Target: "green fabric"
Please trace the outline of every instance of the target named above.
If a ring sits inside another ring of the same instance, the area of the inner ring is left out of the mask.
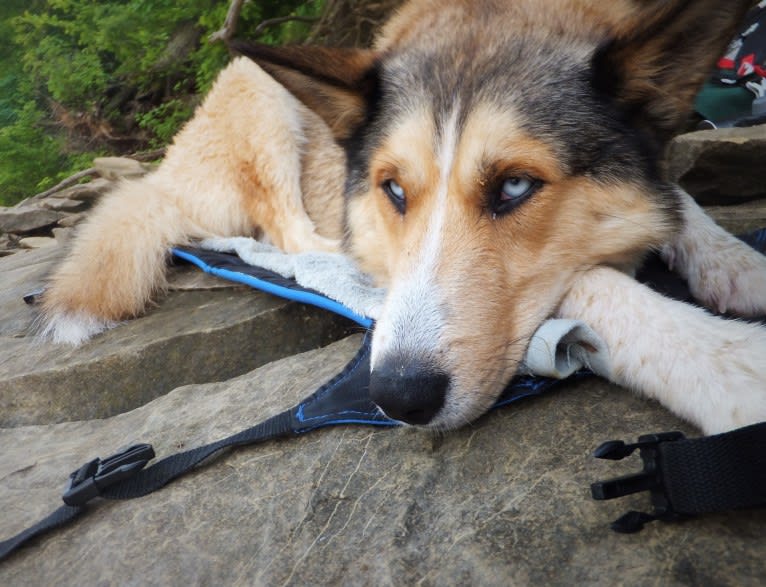
[[[705,118],[717,122],[735,120],[750,115],[754,96],[751,92],[744,88],[739,86],[725,87],[708,82],[697,96],[695,103],[695,110]]]

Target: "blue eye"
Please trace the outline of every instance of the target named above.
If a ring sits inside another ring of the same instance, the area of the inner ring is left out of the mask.
[[[491,211],[494,217],[505,214],[511,211],[530,197],[542,186],[542,182],[531,178],[520,176],[513,176],[504,180],[497,192],[490,196],[491,202]]]
[[[504,183],[501,190],[500,201],[517,200],[526,196],[534,186],[533,182],[527,178],[517,177],[507,179]]]
[[[394,205],[400,214],[404,214],[406,210],[406,193],[403,187],[394,180],[386,180],[381,185],[383,190]]]

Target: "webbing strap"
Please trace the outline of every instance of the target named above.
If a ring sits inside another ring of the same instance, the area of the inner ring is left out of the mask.
[[[17,549],[38,536],[65,525],[87,512],[86,502],[97,496],[114,500],[123,500],[137,498],[158,490],[179,477],[191,471],[207,459],[226,448],[248,445],[295,434],[291,427],[292,419],[291,410],[279,414],[253,427],[219,441],[184,452],[171,455],[148,468],[139,470],[134,474],[113,483],[109,473],[101,475],[97,467],[91,476],[83,480],[83,484],[71,487],[65,494],[65,498],[77,503],[82,495],[83,502],[75,505],[63,505],[38,523],[15,536],[0,543],[0,562]],[[121,457],[124,453],[119,453],[103,461]],[[78,492],[79,487],[85,488],[86,492]],[[77,476],[78,471],[71,476]]]
[[[69,506],[65,505],[60,507],[45,518],[34,525],[11,538],[0,542],[0,561],[5,560],[9,555],[22,546],[35,538],[55,529],[66,525],[82,514],[86,508],[81,506]]]
[[[635,444],[627,444],[620,440],[603,443],[594,453],[598,459],[621,460],[638,449],[644,466],[642,472],[595,483],[591,487],[593,497],[598,500],[612,499],[643,491],[649,491],[654,510],[651,514],[634,511],[628,512],[611,525],[616,532],[629,533],[641,530],[644,524],[656,520],[670,521],[681,517],[723,511],[766,506],[766,421],[718,435],[688,439],[678,432],[644,435]]]
[[[683,514],[699,514],[731,509],[738,509],[766,505],[766,422],[712,436],[661,443],[660,448],[660,459],[666,494],[674,510]]]
[[[171,455],[121,482],[106,488],[100,495],[105,498],[118,500],[138,498],[158,490],[179,477],[187,473],[220,451],[228,448],[244,446],[293,435],[295,433],[291,428],[291,412],[287,411],[276,415],[257,425],[219,441],[183,452]]]

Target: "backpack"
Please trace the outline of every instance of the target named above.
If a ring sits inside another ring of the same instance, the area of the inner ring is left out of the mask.
[[[740,30],[730,44],[725,53],[717,62],[715,70],[697,97],[695,103],[695,110],[702,120],[697,129],[739,126],[750,126],[766,122],[766,0],[762,0],[750,10]]]

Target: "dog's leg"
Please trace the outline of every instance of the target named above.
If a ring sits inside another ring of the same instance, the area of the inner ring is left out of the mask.
[[[320,235],[304,204],[304,187],[309,188],[308,198],[317,195],[312,193],[313,183],[323,183],[320,177],[304,177],[304,160],[318,159],[325,161],[338,176],[330,187],[332,194],[319,194],[324,199],[341,199],[345,172],[345,162],[339,148],[333,142],[328,129],[317,129],[324,124],[298,100],[256,64],[246,59],[240,59],[231,66],[247,70],[252,80],[236,95],[234,108],[243,113],[257,108],[257,114],[248,116],[247,137],[237,127],[239,122],[236,116],[227,120],[226,140],[233,136],[241,137],[240,149],[246,173],[235,179],[235,187],[243,193],[246,210],[253,223],[261,228],[271,243],[289,253],[309,251],[340,252],[341,244],[339,240]],[[337,149],[336,157],[321,158],[321,153]],[[311,169],[309,174],[317,175],[317,170]],[[234,86],[231,91],[240,89]]]
[[[661,255],[667,264],[687,280],[693,296],[708,307],[721,313],[729,312],[745,316],[760,316],[766,314],[766,258],[716,224],[696,203],[691,196],[680,190],[683,227],[672,240],[662,248]]]
[[[108,194],[79,229],[68,256],[51,277],[42,301],[42,335],[58,343],[80,344],[92,336],[113,326],[120,320],[134,316],[143,310],[151,295],[164,286],[164,273],[167,250],[170,245],[184,243],[186,231],[184,215],[162,185],[152,177],[139,181],[126,182],[113,192]]]
[[[283,88],[251,61],[240,59],[225,70],[192,121],[180,132],[159,169],[141,180],[124,183],[103,199],[78,231],[68,256],[53,274],[42,304],[42,335],[58,342],[77,344],[125,319],[141,313],[153,294],[164,288],[166,258],[169,246],[183,244],[194,238],[251,235],[259,225],[271,240],[289,251],[318,249],[338,251],[338,242],[319,236],[301,203],[301,150],[306,139],[296,109],[302,106]]]
[[[678,415],[692,422],[709,435],[766,420],[766,327],[712,316],[702,309],[666,298],[612,268],[596,268],[581,274],[559,308],[559,316],[582,320],[604,339],[611,362],[610,380],[655,399]]]

